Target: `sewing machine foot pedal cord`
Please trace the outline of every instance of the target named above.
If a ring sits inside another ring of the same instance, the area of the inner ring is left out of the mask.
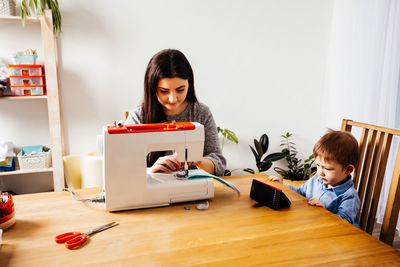
[[[75,200],[83,202],[103,203],[105,202],[105,196],[103,195],[92,198],[84,199],[80,199],[73,191],[68,188],[63,188],[62,191],[66,191],[70,192],[70,193]]]

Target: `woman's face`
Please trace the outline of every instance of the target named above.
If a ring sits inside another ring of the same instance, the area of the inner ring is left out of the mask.
[[[164,78],[159,80],[156,93],[159,102],[163,107],[165,114],[170,116],[179,114],[184,111],[188,104],[186,100],[186,96],[188,91],[188,80],[183,79],[181,78],[175,77],[173,78]]]

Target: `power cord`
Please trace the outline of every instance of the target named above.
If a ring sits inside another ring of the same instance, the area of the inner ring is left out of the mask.
[[[70,193],[75,200],[83,202],[88,202],[99,203],[103,203],[105,202],[105,198],[104,195],[99,196],[92,198],[84,199],[80,199],[73,191],[68,188],[64,188],[61,190],[70,192]]]

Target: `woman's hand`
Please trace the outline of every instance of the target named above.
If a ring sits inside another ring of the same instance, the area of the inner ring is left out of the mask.
[[[325,208],[325,207],[322,202],[321,203],[318,199],[314,198],[312,198],[308,200],[308,204],[312,206],[315,206]]]
[[[170,173],[177,170],[181,169],[184,165],[178,161],[175,154],[172,154],[174,155],[170,155],[161,157],[160,156],[150,169],[150,172],[155,173],[159,172]]]
[[[215,168],[214,164],[209,158],[203,157],[200,161],[194,162],[188,162],[189,167],[191,165],[198,167],[198,168],[203,170],[211,174],[214,174]]]

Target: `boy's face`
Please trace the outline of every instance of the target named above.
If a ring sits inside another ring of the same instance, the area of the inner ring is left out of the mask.
[[[345,167],[342,166],[342,165],[335,161],[325,161],[322,157],[318,156],[315,160],[315,162],[317,166],[317,172],[324,184],[326,184],[328,188],[330,188],[341,184],[346,181],[347,176],[354,170],[354,166],[353,165],[349,165]]]

